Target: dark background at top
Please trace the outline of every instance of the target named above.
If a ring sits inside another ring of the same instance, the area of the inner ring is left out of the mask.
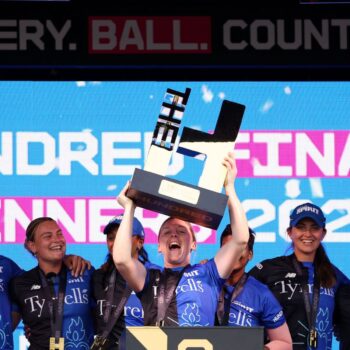
[[[247,58],[250,62],[249,66],[236,65],[226,66],[221,68],[219,64],[202,67],[185,66],[152,64],[152,58],[144,56],[149,65],[140,64],[127,68],[109,64],[108,56],[100,58],[100,63],[96,66],[89,64],[89,57],[77,57],[70,63],[68,57],[66,64],[55,64],[55,59],[45,57],[46,51],[39,59],[36,65],[36,57],[30,62],[16,66],[11,65],[16,58],[21,57],[7,52],[0,52],[0,80],[159,80],[163,81],[170,80],[227,80],[231,81],[246,80],[350,80],[350,56],[348,52],[343,52],[342,62],[337,52],[330,53],[328,61],[323,64],[302,64],[296,65],[293,58],[282,65],[270,65],[262,62],[259,56],[255,57],[247,52]],[[69,2],[47,1],[0,1],[0,19],[43,18],[70,18],[87,22],[89,16],[109,15],[122,16],[174,16],[178,15],[201,16],[212,16],[216,18],[271,18],[282,18],[286,19],[301,18],[319,19],[324,18],[350,18],[350,4],[300,4],[298,0],[283,0],[241,1],[235,0],[229,1],[215,0],[181,0],[170,2],[127,0],[123,2],[119,0],[99,0],[93,1],[73,0]],[[87,32],[85,27],[80,33],[83,38]],[[271,51],[271,57],[278,60],[277,56]],[[310,52],[311,56],[317,57],[317,53]],[[349,55],[349,66],[343,63],[347,61]],[[142,54],[137,59],[143,60]],[[106,58],[105,67],[102,60]],[[17,51],[16,55],[24,54]],[[300,62],[305,58],[301,57]]]

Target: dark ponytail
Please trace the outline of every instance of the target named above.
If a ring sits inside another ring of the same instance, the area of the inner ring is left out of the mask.
[[[315,260],[314,258],[314,263],[316,274],[317,275],[321,286],[325,288],[329,288],[333,287],[336,283],[336,275],[333,266],[330,261],[322,244],[320,244],[316,251]]]
[[[109,253],[106,255],[105,262],[101,267],[101,269],[105,272],[113,268],[114,267],[114,263],[112,255]]]
[[[146,264],[144,263],[149,262],[149,259],[147,251],[145,250],[143,246],[142,246],[138,253],[138,258],[141,263]]]

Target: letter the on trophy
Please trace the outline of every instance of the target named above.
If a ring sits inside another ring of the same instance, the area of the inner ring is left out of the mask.
[[[198,186],[182,182],[166,177],[167,169],[169,164],[180,125],[190,93],[190,88],[183,93],[168,88],[165,97],[153,136],[149,152],[145,164],[144,170],[136,169],[133,176],[127,195],[132,198],[137,206],[167,215],[175,217],[213,229],[217,229],[224,214],[227,202],[227,196],[221,193],[226,175],[226,169],[222,162],[229,151],[233,150],[245,109],[242,105],[224,99],[214,132],[210,134],[185,127],[181,136],[177,152],[190,156],[205,155],[205,162],[202,174],[199,181]]]

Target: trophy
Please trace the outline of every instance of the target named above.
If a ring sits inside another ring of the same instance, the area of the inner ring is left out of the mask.
[[[171,89],[167,89],[163,103],[153,135],[152,141],[145,164],[144,169],[135,169],[127,195],[132,198],[137,206],[204,226],[213,229],[217,229],[224,214],[227,202],[227,196],[221,193],[227,171],[222,162],[227,153],[233,149],[243,116],[245,107],[240,104],[225,100],[223,101],[214,132],[210,134],[197,130],[185,127],[179,142],[177,152],[189,156],[206,155],[203,171],[197,186],[166,177],[166,173],[171,158],[181,122],[191,91],[188,87],[184,93]]]

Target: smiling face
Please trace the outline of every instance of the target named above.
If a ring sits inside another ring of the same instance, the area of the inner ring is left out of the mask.
[[[305,218],[300,220],[296,225],[288,229],[288,235],[292,240],[295,254],[298,260],[306,262],[308,261],[312,262],[314,260],[317,249],[325,236],[327,230],[318,225],[310,218]]]
[[[185,266],[190,263],[190,255],[191,251],[196,249],[196,243],[194,239],[194,235],[190,225],[188,222],[175,218],[171,218],[164,222],[160,229],[158,240],[158,251],[162,253],[164,257],[164,267],[171,268]]]
[[[32,240],[28,241],[28,247],[32,253],[36,256],[39,262],[50,263],[56,264],[62,262],[65,255],[66,249],[66,242],[61,229],[55,221],[51,220],[49,221],[45,221],[39,224],[35,230]]]

